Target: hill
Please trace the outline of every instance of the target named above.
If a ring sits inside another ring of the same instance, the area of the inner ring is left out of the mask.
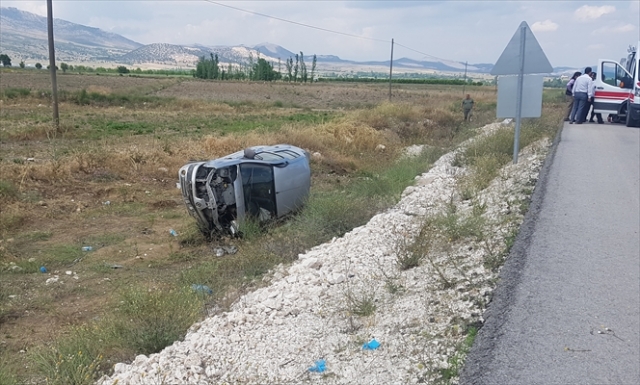
[[[162,43],[144,45],[117,34],[59,19],[54,19],[54,31],[56,54],[56,61],[61,62],[106,66],[128,65],[143,68],[195,68],[199,58],[217,54],[221,65],[245,65],[262,57],[272,64],[276,70],[284,70],[286,60],[293,57],[301,51],[293,52],[278,45],[266,42],[249,47],[243,45],[235,46],[178,45]],[[48,61],[47,24],[46,18],[29,12],[3,7],[0,11],[0,52],[8,54],[16,64],[22,60],[28,65]],[[488,74],[494,64],[486,63],[465,65],[464,63],[447,61],[429,61],[406,58],[398,58],[393,61],[394,72],[401,74],[411,74],[460,76],[465,70],[470,74]],[[317,54],[317,72],[336,76],[340,75],[381,76],[388,72],[390,61],[369,61],[361,62],[344,59],[330,54]],[[313,59],[313,54],[307,51],[303,58],[309,66]],[[556,72],[571,72],[574,70],[561,67]]]
[[[54,18],[54,33],[56,53],[56,58],[60,61],[72,61],[76,62],[89,61],[109,61],[113,58],[124,54],[143,45],[116,34],[108,32],[95,28],[73,23],[60,19]],[[17,62],[30,60],[48,61],[48,47],[47,18],[14,8],[0,8],[0,50],[10,56]]]

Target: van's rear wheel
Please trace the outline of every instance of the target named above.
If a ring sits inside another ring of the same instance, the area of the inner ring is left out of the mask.
[[[637,111],[634,111],[632,107],[628,107],[627,109],[626,120],[626,126],[629,127],[640,127],[640,120],[634,117],[634,115],[638,115]]]

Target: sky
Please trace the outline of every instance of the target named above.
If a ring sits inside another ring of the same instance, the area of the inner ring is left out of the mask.
[[[640,0],[618,1],[557,1],[549,0],[527,1],[333,1],[224,1],[202,0],[161,1],[111,0],[107,1],[81,0],[70,1],[52,0],[54,17],[116,33],[142,44],[163,43],[186,45],[200,44],[208,46],[253,45],[266,42],[279,45],[293,52],[302,52],[306,55],[336,55],[343,59],[361,61],[390,59],[391,39],[394,39],[394,59],[406,57],[418,60],[440,59],[471,63],[495,63],[522,21],[526,20],[553,67],[565,66],[578,68],[595,64],[599,58],[618,60],[625,56],[628,45],[637,45],[640,38]],[[1,7],[12,7],[46,16],[46,1],[1,0]]]

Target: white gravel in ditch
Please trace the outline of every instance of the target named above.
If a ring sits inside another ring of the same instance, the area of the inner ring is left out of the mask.
[[[485,205],[486,234],[492,234],[486,242],[467,239],[451,244],[448,249],[435,252],[418,267],[403,271],[396,264],[399,245],[411,243],[425,217],[442,213],[452,201],[461,216],[473,209],[471,201],[460,201],[456,180],[467,171],[451,165],[456,152],[443,155],[428,172],[416,177],[415,184],[405,190],[399,203],[343,236],[309,250],[291,265],[279,267],[272,276],[270,285],[245,295],[233,305],[230,311],[212,316],[193,326],[183,341],[176,342],[159,353],[148,356],[140,355],[130,364],[116,363],[112,377],[103,377],[97,384],[204,384],[245,383],[404,384],[437,379],[464,338],[464,325],[480,321],[497,276],[483,265],[489,252],[498,253],[504,249],[504,238],[520,225],[523,216],[515,206],[530,193],[550,144],[545,139],[522,150],[518,165],[509,164],[476,201]],[[370,302],[376,307],[368,317],[354,314],[358,303]],[[500,128],[500,122],[482,127],[483,135]],[[373,339],[381,343],[377,349],[367,350],[362,346]],[[309,370],[324,359],[324,372]]]

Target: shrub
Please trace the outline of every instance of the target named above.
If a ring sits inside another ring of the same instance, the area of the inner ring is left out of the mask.
[[[377,309],[376,301],[373,293],[366,293],[356,294],[352,292],[346,293],[346,299],[349,312],[356,315],[364,317],[374,314]]]
[[[4,90],[4,94],[6,98],[10,99],[14,99],[20,97],[26,97],[30,95],[31,91],[30,89],[24,88],[8,88]]]
[[[136,352],[147,354],[158,352],[165,347],[182,338],[190,326],[201,317],[203,307],[202,302],[194,292],[188,288],[172,290],[155,290],[149,291],[139,287],[127,289],[121,294],[121,300],[112,320],[110,329],[114,338],[124,346]]]
[[[101,337],[97,329],[86,327],[79,327],[71,330],[70,334],[58,340],[50,347],[43,347],[32,354],[32,358],[36,365],[36,369],[46,378],[46,383],[52,385],[91,385],[101,376],[104,369],[103,356],[98,352],[102,348]]]
[[[19,192],[15,185],[10,181],[0,179],[0,201],[16,199],[19,197]]]

